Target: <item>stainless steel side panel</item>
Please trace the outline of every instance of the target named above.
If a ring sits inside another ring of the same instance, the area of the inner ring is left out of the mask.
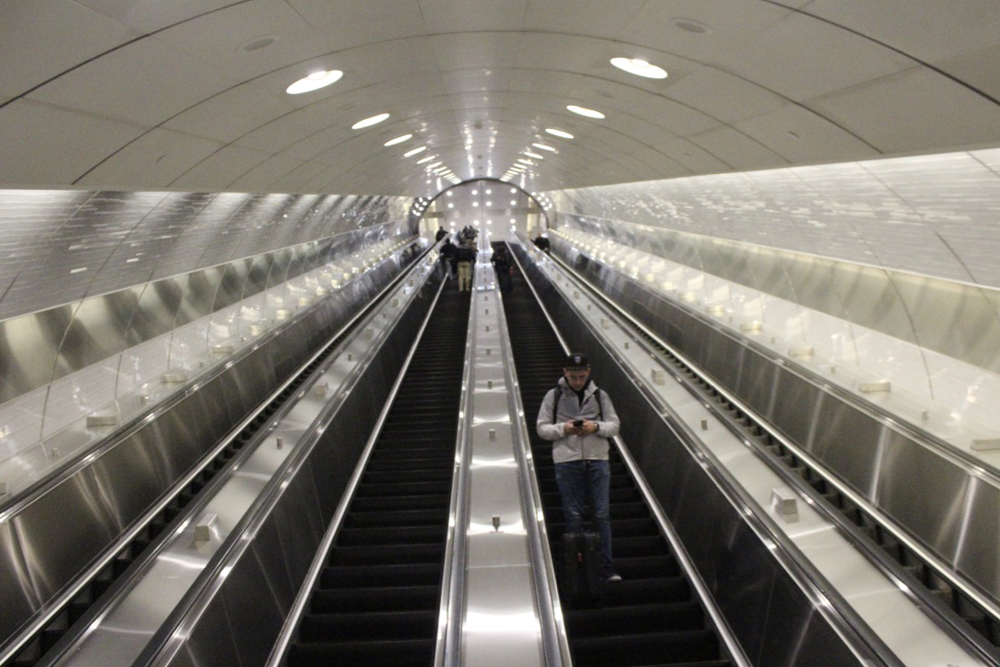
[[[1000,504],[1000,484],[996,476],[942,444],[937,448],[919,444],[904,426],[844,398],[842,393],[797,366],[715,325],[708,318],[576,253],[557,241],[553,247],[618,305],[653,330],[725,388],[753,408],[774,427],[825,466],[828,471],[893,520],[993,602],[1000,605],[1000,576],[996,565],[1000,558],[1000,521],[996,521]],[[835,280],[841,298],[855,307],[884,313],[883,318],[901,317],[895,297],[886,289],[867,294],[869,277],[862,270],[851,280]],[[925,299],[930,292],[920,290],[915,276],[913,292],[906,292],[903,299]],[[947,317],[967,310],[957,305],[937,312]],[[970,355],[978,348],[970,341]]]
[[[340,291],[231,360],[233,365],[209,370],[181,394],[134,423],[75,462],[59,476],[43,483],[0,511],[0,593],[4,594],[0,610],[0,649],[18,629],[77,577],[103,550],[149,508],[226,433],[282,379],[311,354],[318,340],[324,339],[370,299],[414,257],[408,251],[359,277],[352,289]],[[372,408],[361,403],[354,408],[360,416]],[[301,521],[320,535],[315,519]]]

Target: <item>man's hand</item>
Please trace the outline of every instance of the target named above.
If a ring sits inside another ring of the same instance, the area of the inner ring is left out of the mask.
[[[587,420],[582,420],[583,422],[582,426],[578,427],[574,425],[575,420],[569,420],[564,424],[565,434],[572,435],[584,436],[596,433],[598,429],[598,424],[595,422]]]

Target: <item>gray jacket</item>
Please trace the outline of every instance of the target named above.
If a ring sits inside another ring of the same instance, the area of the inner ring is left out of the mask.
[[[607,460],[609,448],[608,439],[617,435],[620,427],[619,419],[612,403],[606,392],[600,390],[600,407],[597,398],[597,387],[591,380],[585,388],[582,404],[577,394],[566,382],[564,378],[559,378],[558,386],[547,393],[540,408],[536,426],[537,433],[543,440],[554,441],[553,458],[555,464],[580,460]],[[596,422],[599,428],[596,433],[588,436],[566,435],[565,422],[576,419],[584,419]],[[555,420],[553,420],[553,409],[556,404]]]

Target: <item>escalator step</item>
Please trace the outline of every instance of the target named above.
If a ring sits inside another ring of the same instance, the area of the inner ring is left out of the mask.
[[[358,641],[348,642],[297,644],[292,646],[289,653],[289,664],[322,667],[333,665],[398,666],[420,665],[425,666],[433,664],[435,652],[435,638],[430,639]]]
[[[717,660],[719,656],[718,641],[711,630],[689,630],[685,631],[639,634],[626,634],[598,637],[580,637],[574,641],[572,649],[574,665],[587,666],[613,667],[631,665],[672,664],[663,660],[663,656],[669,656],[673,662],[708,660]]]
[[[380,586],[425,585],[439,584],[442,577],[442,570],[439,562],[419,564],[408,563],[393,565],[382,564],[378,565],[330,566],[325,567],[321,575],[321,587],[326,588]]]
[[[669,604],[661,603],[638,605],[625,605],[609,609],[571,609],[566,611],[566,621],[572,632],[584,636],[616,635],[626,633],[641,633],[657,631],[668,627],[674,630],[685,630],[702,629],[704,621],[702,608],[696,602],[682,602]]]
[[[305,619],[300,628],[300,639],[305,642],[322,643],[338,641],[419,639],[435,635],[437,621],[437,610],[421,611],[336,614],[315,614]]]
[[[447,524],[448,518],[448,510],[446,506],[441,508],[399,511],[378,511],[364,512],[356,509],[348,514],[345,518],[345,526],[354,528],[367,527],[407,525],[411,526],[424,525],[432,525],[443,526]]]
[[[437,609],[439,603],[440,591],[438,585],[420,586],[372,587],[344,589],[331,589],[319,588],[313,591],[310,607],[311,613],[316,614],[351,612],[400,611],[427,609]]]
[[[439,539],[442,543],[446,538],[446,524],[433,526],[402,526],[370,528],[343,528],[337,536],[337,546],[382,545],[405,545],[434,543]]]
[[[332,565],[365,565],[380,564],[391,565],[409,563],[439,563],[443,561],[445,547],[442,540],[442,544],[398,545],[373,545],[342,547],[338,547],[332,550],[328,563]]]

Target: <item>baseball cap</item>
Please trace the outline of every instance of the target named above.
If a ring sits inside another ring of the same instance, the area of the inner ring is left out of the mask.
[[[565,369],[589,369],[590,367],[589,362],[586,356],[580,353],[572,353],[566,357],[563,367]]]

